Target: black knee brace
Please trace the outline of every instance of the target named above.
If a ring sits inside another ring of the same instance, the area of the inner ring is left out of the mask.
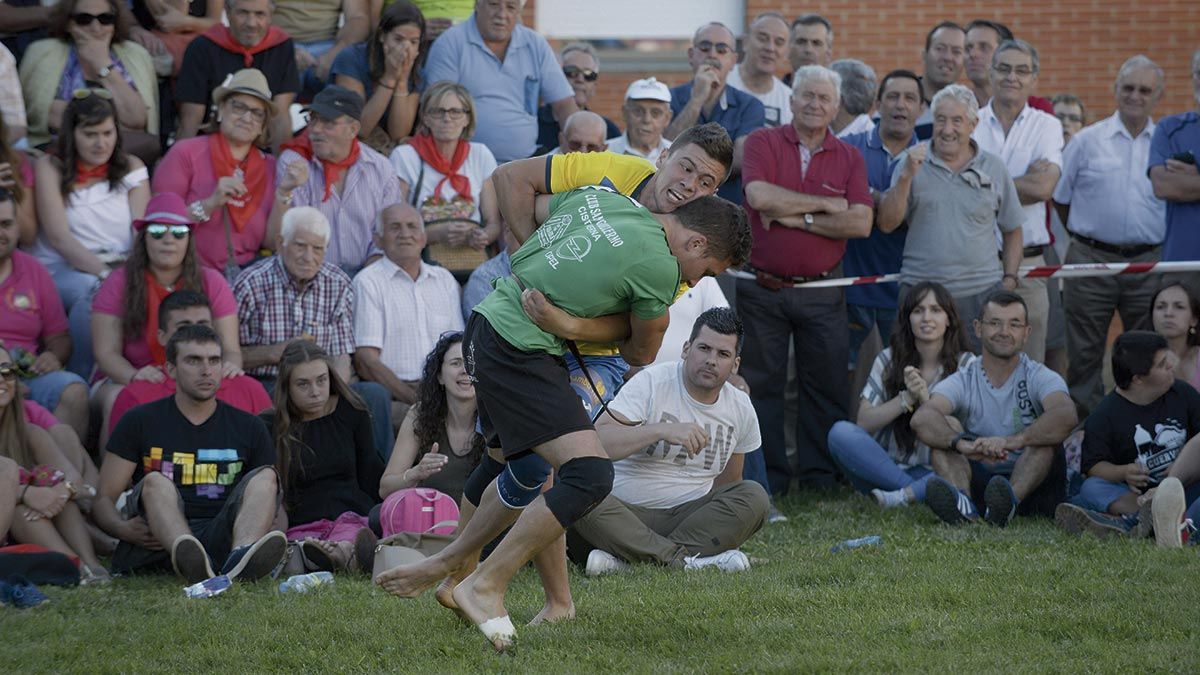
[[[482,459],[464,483],[463,497],[474,506],[478,507],[486,487],[504,471],[505,465],[485,453]]]
[[[544,494],[546,505],[564,528],[569,527],[596,507],[612,490],[614,472],[611,459],[598,457],[581,457],[569,461],[563,464],[558,471],[555,486]]]

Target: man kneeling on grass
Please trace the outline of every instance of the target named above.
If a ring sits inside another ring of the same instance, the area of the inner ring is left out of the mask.
[[[586,570],[589,576],[629,569],[629,562],[651,562],[675,568],[696,569],[711,566],[727,571],[749,570],[749,560],[738,548],[763,525],[769,506],[768,496],[759,483],[741,479],[744,455],[762,445],[757,418],[748,395],[727,382],[739,365],[744,330],[734,311],[725,307],[709,309],[696,319],[680,360],[648,367],[629,380],[608,407],[610,415],[601,415],[596,424],[597,434],[614,467],[613,491],[591,512],[575,523],[574,530],[589,546],[581,546],[580,559],[588,547]]]
[[[978,504],[984,505],[983,516],[988,523],[1003,527],[1017,514],[1051,516],[1065,496],[1065,457],[1061,444],[1077,423],[1075,407],[1060,376],[1021,352],[1031,331],[1024,299],[1011,291],[997,291],[987,298],[973,327],[982,343],[983,355],[935,385],[930,399],[913,416],[911,426],[920,439],[932,448],[931,461],[937,475],[928,481],[925,501],[939,517],[950,524],[979,520]],[[961,423],[963,431],[957,432],[946,418],[951,415]]]
[[[1090,532],[1098,536],[1123,535],[1138,539],[1149,535],[1152,529],[1160,546],[1179,547],[1190,529],[1180,521],[1186,509],[1193,522],[1200,522],[1200,392],[1173,375],[1177,359],[1162,335],[1147,331],[1130,331],[1117,338],[1113,345],[1111,361],[1116,390],[1105,397],[1085,422],[1081,468],[1087,477],[1074,504],[1060,504],[1056,512],[1056,522],[1071,533]]]
[[[221,573],[248,581],[268,575],[285,555],[286,535],[272,527],[281,498],[275,468],[275,453],[264,422],[215,398],[221,381],[222,351],[220,339],[210,326],[195,323],[179,328],[166,343],[166,374],[177,383],[174,395],[130,409],[121,419],[108,442],[100,473],[100,489],[92,511],[102,529],[121,540],[112,559],[113,571],[122,572],[158,568],[172,569],[191,584],[214,576],[211,560],[222,561]],[[122,494],[133,480],[133,490]]]

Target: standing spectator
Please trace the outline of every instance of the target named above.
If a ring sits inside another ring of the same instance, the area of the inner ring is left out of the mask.
[[[1003,42],[1015,39],[1012,32],[1005,24],[985,19],[976,19],[966,25],[965,57],[965,72],[980,107],[984,106],[991,100],[993,93],[991,74],[993,55],[998,46]]]
[[[919,144],[904,153],[900,168],[893,173],[892,186],[880,201],[877,225],[882,232],[892,232],[904,221],[908,227],[901,268],[901,300],[909,287],[920,281],[935,281],[945,286],[954,298],[960,317],[978,317],[986,297],[1002,286],[1007,290],[1015,289],[1022,249],[1021,227],[1024,217],[1013,182],[999,157],[979,149],[971,135],[979,119],[974,93],[962,85],[950,85],[936,94],[932,103],[935,136],[928,144]],[[999,260],[995,253],[995,228],[1000,227],[1003,248]],[[978,340],[972,340],[973,349],[979,350]]]
[[[672,118],[670,89],[653,77],[633,81],[626,90],[622,111],[626,129],[619,137],[607,139],[608,151],[618,154],[634,155],[655,163],[663,151],[671,148],[671,142],[663,136]]]
[[[38,239],[31,251],[52,274],[67,312],[74,348],[68,369],[83,377],[90,377],[93,363],[90,319],[92,298],[96,288],[129,253],[132,242],[132,221],[143,216],[149,198],[148,173],[142,162],[124,152],[113,97],[106,89],[92,89],[72,98],[65,111],[54,154],[41,157],[35,165],[37,207],[40,223]]]
[[[1162,261],[1200,260],[1200,230],[1195,224],[1200,221],[1200,171],[1197,167],[1197,157],[1200,153],[1200,49],[1196,49],[1191,62],[1193,92],[1198,109],[1164,118],[1157,125],[1152,139],[1148,173],[1153,184],[1155,196],[1166,201],[1166,231],[1162,253]]]
[[[264,247],[274,243],[266,240],[267,227],[272,208],[280,208],[275,199],[276,157],[265,153],[258,146],[267,146],[269,121],[276,111],[265,76],[256,69],[243,69],[235,73],[213,93],[218,113],[212,129],[207,135],[176,141],[158,166],[151,183],[154,193],[170,192],[179,195],[189,206],[188,212],[192,221],[192,240],[202,264],[223,272],[231,284],[240,267],[250,264]]]
[[[1126,61],[1119,71],[1115,87],[1116,113],[1078,133],[1063,152],[1063,174],[1054,192],[1054,203],[1072,238],[1066,258],[1067,264],[1139,262],[1152,264],[1160,259],[1165,226],[1165,204],[1153,195],[1153,188],[1143,169],[1148,159],[1155,126],[1150,114],[1163,93],[1164,79],[1160,67],[1141,54]],[[1094,410],[1103,395],[1101,369],[1112,312],[1119,312],[1124,328],[1137,331],[1148,326],[1151,296],[1159,275],[1108,276],[1063,280],[1069,359],[1068,381],[1073,399],[1083,412]]]
[[[425,73],[429,82],[448,80],[460,83],[469,90],[478,105],[478,118],[484,123],[479,126],[475,139],[488,146],[499,163],[529,157],[537,150],[538,127],[537,108],[539,99],[549,102],[555,119],[561,124],[578,109],[574,93],[545,38],[518,23],[522,4],[521,0],[475,0],[475,10],[471,18],[447,30],[431,47]]]
[[[752,95],[764,105],[766,126],[776,126],[790,124],[792,116],[790,104],[791,89],[775,75],[786,55],[789,36],[788,24],[782,15],[775,12],[768,12],[759,15],[750,23],[748,35],[743,37],[744,55],[741,64],[731,70],[726,79],[726,84]]]
[[[327,259],[352,275],[381,253],[372,244],[373,225],[383,206],[403,199],[394,169],[385,157],[360,142],[357,137],[363,108],[363,97],[343,87],[332,84],[320,92],[308,107],[309,125],[304,133],[285,145],[276,165],[276,205],[272,211],[267,240],[277,240],[286,207],[309,206],[317,208],[329,222],[338,224],[329,242]]]
[[[831,128],[838,137],[843,139],[850,135],[870,131],[875,125],[871,117],[876,90],[877,78],[874,70],[864,62],[854,59],[839,59],[831,64],[830,68],[839,74],[842,78],[839,109]]]
[[[0,139],[6,146],[14,144],[25,138],[27,131],[27,115],[18,72],[17,63],[11,52],[0,44],[0,119],[5,127],[5,132]]]
[[[384,252],[384,257],[354,277],[354,306],[355,368],[362,379],[384,385],[393,399],[393,425],[399,425],[411,405],[418,401],[416,388],[425,358],[437,342],[438,336],[447,331],[462,331],[464,323],[460,308],[460,287],[448,270],[422,262],[421,255],[427,240],[421,215],[415,208],[403,202],[386,207],[380,215],[376,235],[377,244]]]
[[[1037,49],[1022,40],[1004,41],[993,54],[992,74],[993,98],[979,113],[979,122],[972,136],[981,150],[995,154],[1003,161],[1016,187],[1024,211],[1022,266],[1042,266],[1046,264],[1044,250],[1050,243],[1046,205],[1051,198],[1062,169],[1062,127],[1054,116],[1032,107],[1026,103],[1038,80],[1039,62]],[[1027,278],[1019,280],[1016,291],[1026,302],[1031,331],[1025,347],[1030,357],[1039,362],[1045,361],[1049,300],[1046,279]]]
[[[790,87],[795,70],[807,65],[819,65],[827,67],[833,62],[832,44],[834,37],[834,31],[831,23],[821,15],[808,14],[799,17],[792,22],[788,50],[788,60],[791,67],[783,82]]]
[[[857,148],[865,159],[868,183],[876,210],[885,193],[890,187],[902,153],[917,143],[914,126],[923,109],[919,77],[910,71],[896,69],[885,76],[878,92],[879,126],[869,131],[844,137],[845,142]],[[894,282],[851,286],[845,290],[849,323],[849,371],[855,371],[859,351],[872,330],[877,327],[881,342],[887,345],[896,316],[899,287]],[[907,229],[903,225],[889,232],[874,226],[868,239],[849,239],[843,261],[843,275],[852,276],[896,273],[900,271]]]
[[[947,86],[956,83],[963,73],[965,55],[965,30],[959,25],[951,21],[942,21],[927,33],[922,59],[923,63],[922,87],[924,100],[931,102],[936,93]],[[917,122],[916,132],[920,140],[928,140],[932,135],[932,103]]]
[[[359,133],[360,139],[385,154],[397,143],[412,134],[417,115],[418,98],[421,85],[420,68],[428,49],[425,19],[417,6],[407,0],[398,0],[383,11],[378,25],[367,41],[344,49],[333,62],[331,73],[333,82],[359,94],[365,101]]]
[[[1157,289],[1151,298],[1151,322],[1153,329],[1167,339],[1169,348],[1175,356],[1175,376],[1200,391],[1200,301],[1181,281],[1168,281]]]
[[[836,470],[830,460],[825,441],[826,431],[838,420],[847,418],[848,391],[844,368],[847,357],[848,331],[842,289],[795,289],[796,283],[839,275],[846,239],[869,236],[873,208],[863,156],[828,130],[839,106],[840,77],[823,66],[805,66],[796,72],[792,102],[793,124],[755,132],[746,143],[746,204],[755,241],[749,265],[758,279],[737,281],[738,309],[748,330],[743,369],[762,428],[763,445],[772,493],[785,493],[793,475],[806,485],[832,484]],[[800,395],[800,413],[796,420],[798,451],[795,467],[790,466],[784,445],[784,390],[789,341],[794,342]]]
[[[1058,118],[1063,127],[1064,147],[1070,141],[1072,137],[1084,128],[1087,120],[1086,109],[1082,100],[1072,93],[1060,93],[1051,98],[1055,117]]]
[[[275,113],[269,125],[274,148],[292,137],[292,127],[289,109],[301,87],[297,68],[293,41],[283,30],[270,25],[275,5],[272,0],[227,0],[226,14],[230,25],[217,23],[194,40],[187,48],[175,87],[175,98],[179,108],[179,123],[176,139],[185,139],[198,135],[203,124],[209,120],[213,92],[232,74],[247,67],[257,69],[265,75],[275,106]]]
[[[373,24],[377,23],[379,11],[377,5],[373,17],[370,0],[308,0],[304,2],[279,2],[274,8],[271,23],[291,37],[295,48],[295,56],[303,90],[309,98],[322,88],[330,76],[332,64],[338,55],[348,47],[361,43],[368,38]]]
[[[698,29],[688,50],[689,62],[694,74],[693,81],[671,89],[673,118],[664,135],[672,140],[689,127],[708,122],[717,122],[727,131],[734,144],[734,158],[730,176],[718,191],[718,195],[737,204],[742,202],[742,181],[740,175],[746,137],[753,131],[765,125],[764,105],[755,97],[740,90],[726,86],[726,77],[736,64],[737,56],[734,36],[727,27],[719,23],[708,23]]]
[[[562,71],[574,91],[575,101],[579,111],[586,111],[590,100],[595,97],[600,71],[599,58],[591,44],[580,42],[573,42],[564,46],[558,55],[562,66]],[[565,125],[558,122],[551,104],[547,103],[538,108],[538,148],[535,154],[544,154],[560,143],[559,136]],[[614,122],[605,117],[601,117],[605,128],[603,139],[613,138],[620,134],[620,129]]]

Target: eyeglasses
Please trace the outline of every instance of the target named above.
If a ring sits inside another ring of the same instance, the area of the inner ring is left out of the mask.
[[[263,122],[267,115],[266,110],[248,106],[239,101],[229,101],[230,111],[234,117],[245,117],[248,113],[252,119],[258,122]]]
[[[572,65],[562,67],[563,74],[568,78],[573,78],[577,76],[582,76],[585,81],[592,82],[596,81],[599,76],[598,72],[591,69],[587,69]]]
[[[94,95],[102,99],[109,101],[113,101],[113,94],[108,90],[104,88],[82,88],[74,90],[72,94],[72,98],[78,100],[84,100]]]
[[[18,376],[17,370],[9,364],[6,364],[0,367],[0,379],[11,381],[15,381]]]
[[[426,111],[426,116],[433,118],[447,118],[451,120],[461,120],[469,112],[464,108],[433,108]]]
[[[1015,68],[1008,64],[998,64],[992,67],[995,72],[1003,77],[1014,73],[1020,78],[1025,78],[1034,74],[1035,72],[1031,67],[1021,66]]]
[[[1055,116],[1061,121],[1078,123],[1082,123],[1084,119],[1082,115],[1070,113],[1055,113]]]
[[[999,330],[1006,326],[1013,331],[1020,331],[1028,325],[1024,322],[1015,320],[1006,322],[995,319],[992,320],[982,321],[983,325],[992,330]]]
[[[733,46],[722,42],[714,43],[710,41],[702,41],[695,44],[696,49],[704,53],[708,53],[714,51],[719,55],[726,55],[734,51]]]
[[[103,26],[111,26],[115,24],[117,17],[115,13],[111,12],[105,12],[97,15],[80,12],[72,15],[71,20],[79,26],[89,26],[93,21],[97,21]]]
[[[146,231],[149,236],[156,240],[161,240],[170,232],[176,240],[184,240],[190,233],[190,227],[186,225],[170,225],[155,223],[146,226]]]
[[[640,106],[630,105],[623,106],[625,110],[631,117],[640,118],[648,118],[658,120],[665,116],[668,110],[665,105],[662,107],[653,107],[649,108]]]

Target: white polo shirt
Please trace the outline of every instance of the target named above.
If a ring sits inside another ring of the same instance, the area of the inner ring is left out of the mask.
[[[671,147],[672,142],[660,136],[658,145],[652,149],[649,153],[643,153],[630,145],[628,139],[627,132],[619,136],[607,140],[607,151],[612,153],[630,155],[644,158],[654,164],[663,152]]]
[[[1010,174],[1015,179],[1026,174],[1034,162],[1044,159],[1062,168],[1063,143],[1061,122],[1052,115],[1025,105],[1006,136],[1002,125],[996,117],[990,102],[979,113],[979,120],[972,137],[981,149],[994,154],[1001,158]],[[1021,206],[1026,216],[1022,227],[1024,246],[1049,245],[1050,238],[1046,223],[1046,201]]]
[[[1165,201],[1156,198],[1146,170],[1155,125],[1151,119],[1135,139],[1121,121],[1118,112],[1078,132],[1064,149],[1062,176],[1052,196],[1056,202],[1071,205],[1067,227],[1070,232],[1110,244],[1124,246],[1162,243],[1165,235]]]

